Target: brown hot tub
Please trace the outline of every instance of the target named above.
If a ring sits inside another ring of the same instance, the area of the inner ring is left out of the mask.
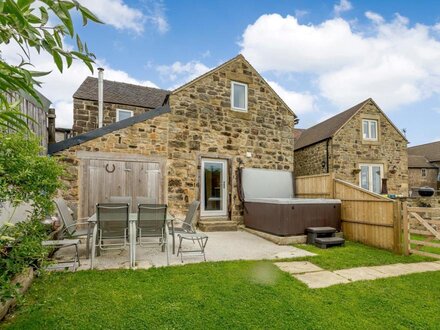
[[[294,178],[291,172],[285,171],[247,168],[242,170],[242,192],[244,200],[244,223],[246,227],[262,231],[280,236],[303,235],[307,227],[332,227],[340,231],[341,227],[341,201],[336,199],[306,199],[294,198]]]
[[[332,227],[340,231],[340,221],[341,203],[339,200],[325,199],[306,199],[284,198],[263,198],[259,199],[250,199],[244,202],[244,223],[246,227],[262,231],[280,236],[303,235],[307,227]]]

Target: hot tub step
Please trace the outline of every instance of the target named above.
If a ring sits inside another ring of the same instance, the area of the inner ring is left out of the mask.
[[[320,248],[325,249],[329,247],[338,246],[344,246],[345,242],[346,241],[342,238],[338,237],[325,237],[321,238],[316,238],[315,241],[315,246],[319,247]]]
[[[307,235],[307,244],[314,244],[317,238],[334,237],[337,231],[335,228],[331,227],[309,227],[306,229]]]

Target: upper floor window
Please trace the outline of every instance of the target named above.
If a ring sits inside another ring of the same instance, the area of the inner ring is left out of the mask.
[[[118,109],[116,111],[116,122],[129,118],[133,116],[133,111],[130,110]]]
[[[422,177],[426,177],[427,176],[427,172],[425,168],[422,168],[421,171],[421,175]]]
[[[363,139],[366,140],[377,141],[378,139],[378,121],[376,120],[367,119],[363,119],[362,122]]]
[[[232,81],[231,84],[231,108],[234,110],[238,111],[247,112],[248,108],[248,88],[247,84],[240,83],[238,82]]]

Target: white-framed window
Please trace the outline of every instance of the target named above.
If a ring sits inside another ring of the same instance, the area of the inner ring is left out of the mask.
[[[231,84],[231,108],[236,111],[247,112],[248,110],[248,85],[243,83],[232,81]]]
[[[370,191],[376,193],[380,194],[382,189],[383,168],[383,164],[359,164],[360,171],[359,176],[360,174],[359,181],[361,187]]]
[[[427,170],[424,168],[422,168],[421,171],[421,175],[422,177],[426,177],[427,175]]]
[[[129,118],[133,116],[133,111],[129,110],[121,109],[116,109],[116,122]]]
[[[364,140],[377,141],[378,139],[378,122],[377,120],[367,119],[363,119],[362,122],[362,126],[363,138]]]

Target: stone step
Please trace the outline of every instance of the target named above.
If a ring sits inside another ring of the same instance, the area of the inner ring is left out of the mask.
[[[198,225],[200,230],[205,232],[226,231],[237,231],[238,228],[237,223],[229,220],[218,221],[212,220],[202,220],[198,222]]]
[[[325,237],[321,238],[316,238],[315,241],[315,246],[319,247],[320,248],[325,249],[329,247],[336,246],[342,246],[345,244],[345,240],[343,238],[337,237]]]

